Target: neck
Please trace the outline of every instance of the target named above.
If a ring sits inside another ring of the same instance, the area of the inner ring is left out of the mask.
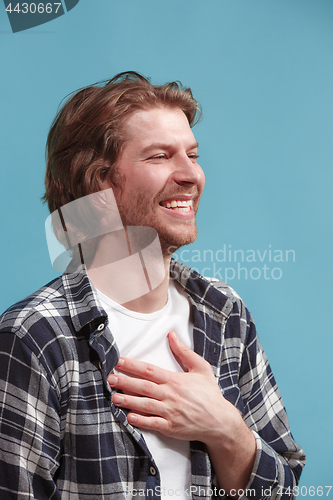
[[[152,290],[145,294],[135,299],[128,302],[121,304],[125,307],[130,310],[146,314],[152,313],[161,309],[166,305],[168,298],[169,276],[169,264],[165,270],[165,277],[161,284]]]
[[[127,245],[126,230],[124,234],[111,233],[101,240],[93,260],[88,269],[88,275],[95,287],[111,299],[130,310],[147,314],[162,309],[168,300],[169,270],[171,258],[169,254],[162,259],[160,251],[156,253],[153,245],[149,246],[148,254],[141,251],[131,254]],[[116,248],[116,258],[110,254],[110,248],[114,254]],[[144,267],[147,261],[147,269]]]

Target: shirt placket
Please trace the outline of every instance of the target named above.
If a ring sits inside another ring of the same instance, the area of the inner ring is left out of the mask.
[[[107,325],[108,321],[103,318],[96,326],[90,336],[89,343],[91,347],[98,355],[100,362],[99,367],[101,372],[104,385],[107,390],[110,394],[111,411],[114,416],[121,422],[132,437],[140,446],[147,458],[148,468],[146,483],[146,487],[145,498],[152,500],[160,500],[161,496],[161,483],[159,470],[147,446],[142,434],[139,430],[127,422],[127,411],[115,406],[112,402],[112,394],[114,391],[108,383],[107,378],[109,374],[113,371],[119,360],[119,353],[113,338],[112,334]],[[140,492],[135,492],[138,496]]]

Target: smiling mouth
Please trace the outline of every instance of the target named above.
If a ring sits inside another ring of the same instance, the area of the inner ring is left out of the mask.
[[[192,208],[192,200],[171,200],[167,201],[163,201],[159,204],[163,207],[171,210],[175,210],[183,212],[190,212]]]

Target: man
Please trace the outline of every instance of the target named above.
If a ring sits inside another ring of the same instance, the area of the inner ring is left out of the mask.
[[[219,498],[223,496],[257,498],[291,497],[305,461],[303,452],[293,440],[284,408],[268,363],[257,338],[252,318],[239,297],[225,284],[204,278],[171,258],[172,251],[195,240],[196,232],[195,217],[204,184],[204,174],[197,162],[198,145],[191,130],[198,112],[198,106],[190,91],[175,84],[155,87],[137,73],[124,73],[104,85],[89,87],[72,96],[57,116],[49,134],[45,197],[53,217],[54,231],[60,241],[71,250],[72,262],[63,275],[7,311],[0,321],[1,438],[0,499],[124,499],[139,496],[149,498]],[[145,228],[151,228],[159,234],[160,252],[151,252],[153,237],[145,237]]]

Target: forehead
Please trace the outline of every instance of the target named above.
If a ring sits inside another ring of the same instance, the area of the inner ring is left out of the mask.
[[[132,142],[149,143],[149,141],[158,139],[171,140],[182,140],[194,142],[194,136],[186,116],[184,112],[179,108],[159,107],[155,107],[145,110],[137,110],[131,114],[124,124],[124,131],[127,138],[127,143]]]

